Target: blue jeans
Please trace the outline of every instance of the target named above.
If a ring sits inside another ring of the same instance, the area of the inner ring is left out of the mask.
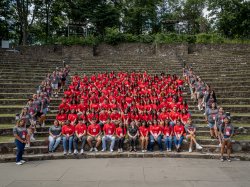
[[[67,152],[67,145],[68,143],[69,151],[70,152],[72,152],[73,140],[73,136],[71,136],[67,139],[68,138],[64,136],[63,139],[63,146],[64,152]]]
[[[167,136],[165,139],[165,144],[167,149],[172,149],[172,137],[171,136]]]
[[[103,136],[102,139],[102,147],[105,151],[106,149],[106,141],[110,140],[111,141],[110,150],[113,150],[114,149],[115,141],[115,137],[111,135],[105,135],[107,136]]]
[[[162,135],[159,135],[157,139],[157,141],[156,141],[152,135],[150,135],[150,144],[149,142],[150,146],[150,149],[149,147],[150,151],[153,151],[153,147],[155,142],[158,142],[157,143],[159,147],[159,150],[162,151],[163,150],[162,143]]]
[[[52,151],[56,151],[54,150],[58,147],[59,143],[60,145],[61,137],[54,138],[51,136],[49,136],[48,140],[49,138],[49,151],[51,152]]]
[[[181,146],[182,142],[184,138],[184,136],[181,136],[179,140],[175,137],[177,136],[174,136],[174,142],[176,146]]]
[[[78,140],[80,139],[76,137],[78,136],[74,136],[74,140],[73,138],[74,142],[74,149],[78,149],[78,142],[81,141],[82,143],[81,142],[81,147],[79,148],[84,149],[85,144],[86,142],[86,138],[87,140],[86,136],[82,136],[80,140]]]
[[[20,140],[15,139],[15,143],[17,148],[16,157],[16,162],[19,162],[24,159],[22,157],[24,151],[25,145],[26,144],[19,141]]]

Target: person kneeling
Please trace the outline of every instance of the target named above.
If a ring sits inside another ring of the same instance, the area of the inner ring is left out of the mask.
[[[203,148],[197,143],[196,138],[196,134],[195,136],[196,130],[196,125],[195,127],[192,123],[192,119],[190,117],[187,122],[187,125],[185,126],[185,130],[187,134],[186,137],[187,140],[190,140],[189,151],[190,152],[192,152],[193,143],[195,143],[196,147],[196,149],[200,150]]]
[[[88,136],[87,141],[90,147],[90,152],[93,151],[98,152],[97,146],[98,147],[100,145],[101,141],[101,130],[100,125],[96,124],[97,123],[92,123],[92,124],[88,126],[87,132]],[[93,147],[93,141],[96,141],[95,145]]]
[[[108,119],[106,124],[105,124],[103,128],[104,136],[102,138],[102,152],[106,151],[106,141],[110,140],[111,142],[110,148],[110,152],[113,152],[114,147],[115,143],[115,138],[114,133],[115,135],[115,129],[116,129],[114,124],[109,122],[111,121]]]
[[[85,124],[85,121],[81,120],[78,121],[80,122],[76,125],[75,129],[74,144],[74,154],[78,154],[78,142],[81,142],[81,147],[80,154],[83,154],[84,150],[84,148],[86,141],[87,128]]]
[[[68,143],[69,151],[68,153],[71,154],[72,154],[73,141],[74,131],[75,131],[74,127],[75,129],[74,125],[70,124],[70,121],[67,120],[65,123],[66,124],[62,127],[63,143],[64,154],[65,156],[67,154],[67,145]]]

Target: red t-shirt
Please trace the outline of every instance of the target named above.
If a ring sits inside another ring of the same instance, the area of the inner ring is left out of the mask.
[[[171,111],[170,114],[171,119],[173,120],[177,120],[179,117],[179,113],[177,112]]]
[[[175,126],[174,127],[174,132],[177,134],[181,134],[181,132],[184,132],[184,126],[182,125],[178,125],[180,126],[177,125]]]
[[[106,112],[102,113],[100,113],[99,116],[99,120],[102,121],[107,121],[107,120],[109,116],[110,115]]]
[[[82,124],[77,124],[75,127],[75,132],[77,132],[78,136],[80,134],[84,134],[84,131],[88,130],[87,129],[86,125],[84,124],[80,125]]]
[[[116,135],[121,136],[121,135],[125,136],[126,134],[126,129],[125,128],[117,127],[116,130]]]
[[[76,118],[77,120],[78,115],[77,117],[77,114],[69,114],[68,117],[68,121],[69,119],[72,123]]]
[[[75,127],[72,125],[64,125],[62,128],[62,134],[66,135],[70,135],[70,136],[74,134],[75,130]]]
[[[121,117],[122,116],[118,113],[112,113],[110,116],[111,119],[114,120],[119,120]]]
[[[150,130],[154,135],[157,134],[162,130],[160,126],[158,124],[157,126],[151,125],[150,128]]]
[[[166,136],[170,136],[173,130],[172,126],[165,126],[163,130],[163,134]]]
[[[92,124],[88,126],[88,133],[93,136],[94,136],[98,135],[101,130],[100,126],[97,124]]]
[[[57,120],[60,121],[66,121],[68,117],[67,114],[58,114],[56,117]]]
[[[70,107],[67,103],[63,103],[59,105],[59,110],[65,109],[64,110],[66,111],[70,109]]]
[[[149,129],[148,128],[144,126],[140,126],[139,129],[140,135],[141,133],[144,137],[148,135]]]
[[[105,124],[103,128],[103,130],[105,133],[105,135],[113,135],[115,131],[115,125],[111,123],[109,124]]]

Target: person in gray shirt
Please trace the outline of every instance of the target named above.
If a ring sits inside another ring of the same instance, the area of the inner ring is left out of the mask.
[[[50,153],[55,151],[59,144],[60,144],[61,138],[61,126],[59,126],[59,124],[58,120],[55,120],[54,123],[54,125],[49,128],[49,151]]]
[[[28,134],[27,130],[25,126],[25,121],[26,120],[22,119],[18,121],[16,126],[13,129],[13,134],[15,138],[15,143],[17,148],[16,155],[16,163],[17,165],[21,165],[26,162],[23,159],[23,157],[24,149],[28,139]]]

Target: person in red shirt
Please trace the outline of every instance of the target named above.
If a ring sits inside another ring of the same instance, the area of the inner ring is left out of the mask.
[[[86,141],[87,128],[85,123],[87,122],[85,120],[84,122],[81,118],[78,123],[75,127],[75,135],[73,141],[74,141],[74,145],[75,151],[74,149],[74,154],[78,154],[78,142],[80,141],[81,143],[81,147],[80,154],[83,154],[84,150],[84,148]]]
[[[61,110],[60,110],[56,117],[56,118],[58,121],[61,126],[63,121],[64,122],[68,119],[68,115],[66,114],[64,109],[63,109]]]
[[[118,153],[124,152],[123,151],[124,143],[126,132],[126,127],[125,129],[122,122],[121,124],[120,122],[119,127],[116,128],[116,134],[118,141]]]
[[[115,143],[115,132],[116,128],[114,124],[111,121],[110,123],[110,119],[108,119],[103,128],[104,137],[103,135],[102,140],[102,152],[106,151],[106,141],[111,141],[110,150],[110,152],[113,152],[114,147]]]
[[[92,123],[92,124],[88,126],[87,132],[88,136],[87,141],[90,147],[90,151],[94,151],[93,150],[96,152],[98,152],[97,146],[98,147],[100,145],[101,141],[101,129],[99,125],[95,123]],[[93,147],[93,141],[96,140],[96,143]]]
[[[180,152],[180,148],[182,144],[184,137],[184,132],[185,130],[183,125],[182,124],[180,119],[177,119],[176,124],[174,127],[174,141],[176,148],[177,152]]]
[[[104,125],[107,121],[109,117],[108,111],[107,113],[105,110],[106,109],[101,109],[101,112],[99,114],[99,123],[101,126],[105,126]]]
[[[139,128],[140,137],[141,147],[142,152],[147,152],[148,140],[149,138],[148,137],[149,131],[146,125],[146,122],[144,121],[142,121],[142,124]]]
[[[72,124],[76,124],[75,123],[78,117],[76,113],[75,109],[72,109],[70,114],[68,115],[68,119]]]
[[[150,150],[152,153],[153,149],[154,143],[157,142],[160,151],[163,151],[162,142],[162,128],[159,126],[157,121],[155,120],[153,120],[153,124],[150,127]]]
[[[184,108],[183,108],[180,115],[181,122],[185,125],[188,123],[188,119],[192,118],[191,117],[190,113],[188,113],[188,111]]]
[[[173,128],[170,124],[170,121],[169,120],[165,120],[164,122],[163,135],[164,140],[166,147],[167,151],[170,152],[171,152],[172,146],[172,140],[173,132]]]
[[[171,111],[169,115],[171,122],[170,123],[173,127],[176,123],[176,121],[180,116],[179,111],[178,113],[177,108],[178,107],[174,106],[172,111]]]
[[[73,140],[74,133],[75,129],[73,125],[71,125],[69,120],[68,119],[65,123],[65,124],[62,128],[63,144],[64,154],[65,156],[67,154],[67,145],[68,143],[69,151],[68,153],[71,154],[72,154]]]
[[[59,105],[59,110],[60,110],[64,109],[66,113],[67,112],[70,110],[70,107],[65,98],[61,101],[63,102]]]
[[[111,122],[115,124],[116,125],[118,125],[121,121],[121,115],[118,111],[117,109],[114,109],[112,113],[110,114]]]

